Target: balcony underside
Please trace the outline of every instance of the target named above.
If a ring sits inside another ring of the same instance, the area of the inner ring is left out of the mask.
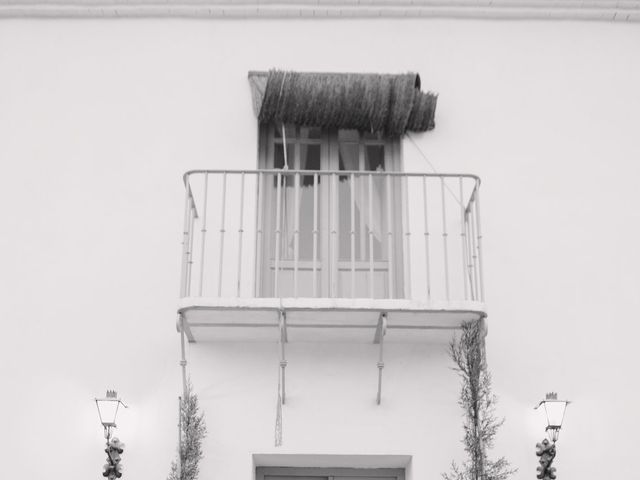
[[[190,342],[217,341],[278,341],[280,334],[280,319],[283,315],[287,342],[318,341],[336,341],[370,343],[378,340],[382,314],[386,319],[386,329],[385,342],[433,342],[435,332],[452,331],[460,327],[463,322],[482,319],[487,315],[484,303],[472,301],[456,302],[421,302],[416,300],[398,299],[303,298],[201,298],[188,297],[181,299],[178,312],[183,320],[186,334]]]

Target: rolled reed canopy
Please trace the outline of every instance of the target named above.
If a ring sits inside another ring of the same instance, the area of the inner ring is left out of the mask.
[[[355,129],[361,131],[379,132],[389,138],[399,137],[408,131],[423,132],[435,128],[434,118],[438,95],[430,92],[422,92],[420,76],[416,73],[396,74],[330,73],[315,73],[272,70],[268,72],[249,72],[249,76],[255,113],[261,123],[280,123],[341,129]]]

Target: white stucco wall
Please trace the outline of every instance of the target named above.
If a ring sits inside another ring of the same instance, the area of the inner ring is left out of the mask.
[[[410,478],[432,478],[448,468],[452,452],[451,446],[457,444],[460,434],[458,426],[459,410],[457,403],[459,385],[446,354],[445,335],[437,334],[430,344],[386,344],[381,406],[376,405],[378,346],[361,344],[291,343],[286,346],[288,365],[286,371],[287,402],[283,409],[283,446],[274,447],[279,359],[276,344],[195,344],[189,350],[190,371],[208,420],[207,425],[211,432],[206,444],[207,458],[202,467],[202,478],[253,478],[252,463],[254,454],[271,454],[270,461],[283,466],[295,466],[288,457],[277,462],[276,455],[313,455],[307,466],[318,466],[324,455],[344,455],[340,460],[324,460],[326,466],[406,467],[408,462],[382,456],[410,456]],[[368,461],[353,457],[370,454]]]
[[[638,419],[632,406],[640,401],[633,365],[637,324],[639,270],[637,192],[640,110],[640,31],[637,26],[602,23],[453,20],[202,21],[157,20],[1,20],[0,25],[0,147],[1,289],[6,294],[0,368],[10,393],[0,400],[8,434],[0,441],[11,451],[8,478],[40,478],[61,471],[74,480],[100,474],[100,432],[91,398],[109,387],[117,388],[132,407],[122,415],[119,434],[128,447],[124,460],[128,478],[163,477],[175,448],[176,397],[179,391],[178,340],[174,326],[179,277],[179,248],[182,206],[181,173],[192,168],[255,167],[256,133],[246,71],[276,67],[314,71],[418,71],[426,88],[440,92],[435,131],[414,138],[439,171],[471,172],[482,176],[487,302],[489,309],[488,353],[502,412],[508,419],[497,440],[496,453],[506,455],[521,469],[516,478],[530,478],[536,466],[533,446],[543,433],[532,407],[548,389],[573,399],[557,460],[560,475],[575,478],[632,478]],[[328,451],[352,444],[355,425],[368,435],[352,452],[417,454],[413,478],[433,478],[460,452],[461,424],[456,422],[455,379],[437,350],[391,347],[385,377],[385,404],[375,408],[375,354],[367,347],[292,345],[289,371],[291,402],[285,409],[285,453],[295,441],[303,451]],[[188,353],[196,387],[206,408],[209,432],[203,478],[244,470],[249,452],[268,453],[275,413],[275,348],[264,344],[251,352],[238,345],[198,346]],[[604,434],[607,462],[584,462],[584,452]],[[429,169],[412,144],[404,142],[406,170]],[[317,425],[331,423],[316,439],[302,417],[312,410]],[[50,444],[53,436],[75,454],[74,466]],[[614,419],[600,415],[600,406],[615,397]],[[442,424],[441,410],[454,422],[449,429],[428,429]],[[431,462],[434,441],[443,455]]]

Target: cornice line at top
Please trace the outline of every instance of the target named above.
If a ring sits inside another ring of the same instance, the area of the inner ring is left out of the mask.
[[[305,19],[340,18],[447,18],[559,20],[579,20],[629,22],[640,22],[640,0],[609,1],[605,0],[341,0],[172,0],[161,1],[147,0],[0,0],[0,18],[226,18],[230,19],[255,18],[301,18]]]

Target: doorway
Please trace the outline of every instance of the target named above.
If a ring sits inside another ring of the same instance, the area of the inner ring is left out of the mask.
[[[382,468],[378,469],[356,468],[309,468],[287,467],[257,467],[256,472],[256,480],[364,480],[405,480],[404,469],[386,469]]]

